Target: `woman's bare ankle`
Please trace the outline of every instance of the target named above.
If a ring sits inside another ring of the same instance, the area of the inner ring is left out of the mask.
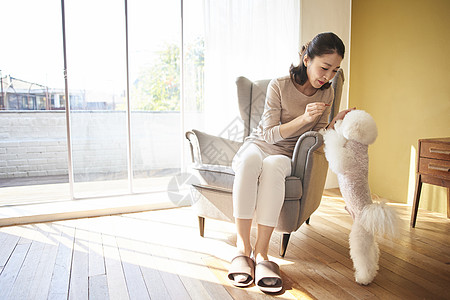
[[[255,251],[255,259],[256,263],[258,263],[264,260],[269,260],[267,253],[263,253]]]
[[[242,244],[238,243],[237,244],[237,255],[244,255],[250,257],[250,256],[252,252],[252,247],[250,246],[246,246]]]

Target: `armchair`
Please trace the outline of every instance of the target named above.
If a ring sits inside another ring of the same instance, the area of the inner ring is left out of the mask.
[[[189,141],[194,169],[200,182],[192,184],[191,189],[193,200],[193,208],[198,216],[200,235],[204,237],[205,218],[210,218],[234,222],[232,210],[232,189],[234,178],[234,172],[231,167],[232,159],[242,143],[204,133],[196,130],[186,132],[186,137]],[[286,178],[286,188],[285,199],[275,231],[282,233],[282,240],[280,244],[280,256],[284,257],[291,233],[295,231],[305,222],[309,225],[309,219],[312,213],[319,207],[327,174],[328,164],[323,151],[323,137],[319,132],[309,131],[300,136],[295,147],[292,160],[292,174]],[[236,81],[240,114],[244,124],[244,137],[248,136],[252,129],[257,126],[263,112],[267,88],[269,80],[262,80],[253,82],[244,77],[238,77]],[[342,87],[344,81],[343,72],[340,68],[332,82],[335,94],[330,116],[330,120],[338,113],[341,99]]]

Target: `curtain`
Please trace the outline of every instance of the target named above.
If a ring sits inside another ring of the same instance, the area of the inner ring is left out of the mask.
[[[204,0],[205,40],[205,111],[203,129],[209,133],[237,140],[242,138],[243,128],[239,116],[235,79],[239,76],[244,76],[252,80],[268,79],[289,75],[289,68],[292,63],[297,64],[300,39],[300,0]]]

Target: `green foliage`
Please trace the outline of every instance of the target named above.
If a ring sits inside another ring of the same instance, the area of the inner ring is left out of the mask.
[[[167,44],[164,50],[159,52],[154,64],[149,68],[141,70],[140,74],[137,80],[132,84],[130,93],[131,97],[133,110],[160,111],[180,111],[180,50],[177,44]],[[203,40],[198,38],[193,45],[186,45],[185,72],[185,96],[188,98],[194,97],[195,109],[201,109],[203,105],[203,69],[204,63]],[[193,102],[189,99],[188,103]]]

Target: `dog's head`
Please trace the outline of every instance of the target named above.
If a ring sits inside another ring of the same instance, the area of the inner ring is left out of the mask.
[[[336,130],[344,136],[348,140],[353,140],[360,143],[367,145],[372,144],[376,140],[378,132],[377,131],[377,127],[375,122],[371,115],[366,112],[362,110],[353,110],[346,114],[346,115],[342,121],[337,124]]]

